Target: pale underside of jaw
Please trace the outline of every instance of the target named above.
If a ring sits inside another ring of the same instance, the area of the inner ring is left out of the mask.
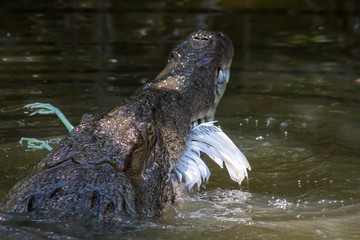
[[[209,169],[201,158],[201,153],[205,153],[223,169],[224,162],[229,173],[230,178],[240,184],[248,175],[247,170],[251,170],[250,165],[246,158],[227,135],[219,128],[214,125],[213,116],[206,116],[194,122],[192,128],[185,152],[177,166],[175,166],[174,170],[177,175],[180,182],[184,182],[189,192],[196,184],[199,190],[201,185],[202,181],[207,182],[211,174]],[[217,84],[222,84],[222,80],[228,82],[229,76],[229,72],[228,69],[219,71],[219,77]]]
[[[210,109],[206,112],[200,113],[198,117],[194,119],[193,118],[193,123],[194,127],[201,123],[214,121],[214,116],[216,107],[224,92],[226,88],[226,85],[229,81],[230,74],[230,70],[228,67],[227,69],[223,69],[219,70],[218,75],[215,82],[216,86],[215,93],[215,105],[213,109]]]
[[[228,67],[227,69],[223,69],[219,71],[218,81],[226,81],[224,82],[228,83],[230,75],[230,70]]]

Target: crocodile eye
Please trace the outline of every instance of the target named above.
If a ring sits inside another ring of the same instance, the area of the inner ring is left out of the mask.
[[[146,133],[148,137],[148,144],[151,145],[153,144],[153,141],[155,136],[153,124],[150,122],[149,124],[148,122],[146,129]]]
[[[147,125],[146,132],[147,135],[153,135],[153,127],[152,123],[148,123]]]
[[[126,165],[126,170],[125,168],[126,173],[132,176],[136,176],[142,172],[144,168],[147,163],[149,155],[151,152],[156,142],[156,135],[155,128],[152,122],[148,122],[144,130],[145,134],[140,132],[138,128],[138,133],[137,138],[133,145],[131,150],[127,157],[125,165]]]
[[[176,61],[180,61],[181,57],[181,54],[175,49],[169,52],[169,57],[168,62],[172,60],[170,59],[175,59]]]

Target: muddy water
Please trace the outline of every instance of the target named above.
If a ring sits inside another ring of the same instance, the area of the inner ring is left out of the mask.
[[[120,104],[144,83],[154,78],[166,63],[169,48],[188,32],[200,28],[219,30],[230,36],[235,46],[235,52],[228,89],[218,108],[216,119],[222,128],[246,155],[252,167],[248,183],[244,182],[241,188],[229,178],[226,171],[207,160],[212,174],[209,184],[183,202],[176,204],[159,219],[130,221],[116,226],[97,226],[74,223],[58,223],[51,220],[35,221],[22,216],[0,215],[0,235],[2,239],[39,239],[47,237],[77,239],[112,239],[125,238],[148,239],[176,239],[180,238],[201,239],[360,239],[360,70],[359,19],[355,13],[359,6],[349,0],[347,5],[335,1],[326,6],[320,1],[278,1],[264,6],[252,0],[245,3],[205,1],[194,4],[187,2],[169,3],[165,2],[121,3],[107,1],[97,4],[87,1],[73,5],[36,1],[6,1],[1,9],[0,26],[0,198],[36,164],[48,153],[42,150],[28,151],[17,143],[21,137],[34,137],[56,141],[66,135],[66,130],[54,116],[26,116],[22,107],[26,104],[36,102],[48,102],[60,108],[74,125],[78,123],[83,113],[94,112],[105,112]]]

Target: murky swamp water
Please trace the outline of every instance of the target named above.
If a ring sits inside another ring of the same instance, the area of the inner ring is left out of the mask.
[[[184,202],[176,204],[159,219],[126,222],[119,226],[85,226],[75,223],[58,223],[51,221],[37,221],[13,215],[0,215],[0,239],[41,239],[46,237],[76,239],[117,239],[121,238],[152,239],[351,239],[360,239],[360,19],[356,13],[360,9],[355,1],[348,1],[348,5],[332,0],[328,6],[321,1],[275,1],[271,4],[261,5],[255,1],[218,1],[204,1],[194,4],[187,1],[174,3],[170,2],[117,3],[103,0],[100,7],[91,1],[82,1],[76,5],[35,1],[5,1],[1,7],[0,24],[0,198],[36,164],[48,153],[44,150],[28,151],[17,143],[22,136],[56,140],[65,136],[66,130],[56,117],[39,115],[27,117],[22,107],[33,102],[50,103],[60,108],[74,125],[78,123],[84,113],[94,112],[105,113],[121,103],[143,84],[153,79],[166,64],[169,49],[185,34],[200,28],[222,31],[233,40],[235,52],[228,88],[217,110],[216,119],[222,128],[247,157],[252,167],[248,183],[244,182],[240,190],[238,185],[230,180],[226,171],[207,160],[212,175],[209,184],[199,192],[193,194]]]

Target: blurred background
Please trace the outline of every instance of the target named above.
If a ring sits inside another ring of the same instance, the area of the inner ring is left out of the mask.
[[[50,103],[61,109],[73,124],[79,124],[82,114],[92,112],[105,113],[123,102],[145,83],[154,79],[166,64],[169,50],[180,38],[197,29],[209,29],[223,32],[232,39],[235,51],[228,88],[217,110],[216,121],[247,157],[252,167],[248,183],[244,182],[241,187],[231,181],[226,171],[207,159],[207,163],[212,173],[209,183],[182,203],[177,203],[159,219],[137,220],[102,229],[79,226],[74,223],[61,224],[48,221],[34,221],[16,216],[0,215],[0,236],[4,239],[38,239],[50,237],[56,239],[115,239],[119,238],[154,239],[300,239],[360,239],[360,201],[360,0],[268,0],[128,1],[76,1],[4,0],[0,6],[0,199],[48,153],[44,150],[30,151],[17,143],[21,137],[35,137],[48,140],[55,146],[57,141],[66,135],[66,129],[55,116],[36,115],[29,118],[24,112],[23,105],[36,102]]]

